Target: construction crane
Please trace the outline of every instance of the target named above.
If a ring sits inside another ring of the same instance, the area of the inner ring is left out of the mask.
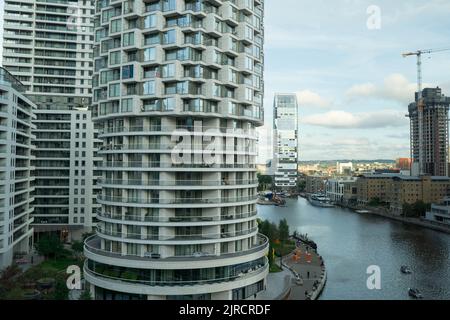
[[[422,54],[429,54],[446,51],[450,51],[450,48],[442,48],[438,49],[434,49],[420,50],[413,52],[403,53],[402,55],[404,58],[412,56],[417,56],[417,81],[418,89],[417,87],[418,95],[417,103],[418,113],[418,118],[419,140],[419,174],[422,175],[425,173],[424,168],[424,164],[423,135],[423,123],[424,107],[425,107],[422,94]]]

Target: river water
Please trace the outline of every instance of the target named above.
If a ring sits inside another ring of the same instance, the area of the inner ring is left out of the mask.
[[[378,299],[403,300],[410,299],[408,295],[408,287],[416,288],[421,291],[425,299],[450,299],[450,235],[431,230],[405,224],[380,217],[364,214],[358,214],[350,210],[339,208],[320,208],[312,206],[303,198],[287,200],[287,207],[263,206],[258,206],[259,217],[277,223],[285,217],[290,225],[291,234],[294,230],[307,235],[318,244],[318,251],[324,258],[328,274],[327,284],[320,298],[326,300],[335,299],[355,299],[359,300]],[[367,268],[374,265],[379,266],[381,271],[381,290],[369,290],[367,286]],[[401,265],[407,265],[414,271],[411,275],[405,275],[400,272]]]

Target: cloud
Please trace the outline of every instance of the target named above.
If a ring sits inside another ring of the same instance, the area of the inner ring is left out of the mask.
[[[324,98],[318,94],[312,91],[308,90],[302,90],[304,91],[297,92],[297,95],[299,103],[301,107],[314,107],[327,108],[331,105],[331,101]]]
[[[311,115],[300,120],[304,124],[335,129],[372,129],[392,127],[400,127],[408,124],[407,120],[402,112],[391,110],[384,110],[382,111],[372,112],[352,113],[344,111],[331,111],[326,113]]]
[[[351,87],[346,93],[346,97],[351,100],[362,98],[372,98],[395,101],[405,105],[413,101],[415,92],[418,84],[409,82],[405,76],[401,74],[392,74],[385,78],[382,85],[376,85],[372,83],[358,84]],[[424,84],[424,87],[431,86],[428,84]]]

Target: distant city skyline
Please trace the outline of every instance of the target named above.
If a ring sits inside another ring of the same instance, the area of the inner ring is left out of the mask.
[[[314,1],[284,0],[281,7],[277,1],[266,1],[265,91],[265,132],[261,133],[260,148],[260,163],[271,158],[270,141],[266,143],[267,131],[272,125],[272,104],[275,92],[297,92],[299,99],[300,134],[299,139],[300,147],[299,160],[329,160],[350,158],[375,159],[392,159],[410,156],[409,137],[408,104],[413,101],[416,88],[416,62],[414,58],[403,59],[401,53],[420,49],[450,47],[450,2],[441,0],[377,1],[376,5],[381,9],[381,30],[369,30],[366,26],[370,15],[366,13],[369,6],[373,5],[373,1]],[[444,52],[423,58],[424,86],[441,87],[444,94],[450,95],[450,52]]]

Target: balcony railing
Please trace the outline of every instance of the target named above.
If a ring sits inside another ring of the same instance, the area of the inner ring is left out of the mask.
[[[157,180],[145,180],[127,179],[129,180],[121,179],[98,179],[98,184],[109,185],[117,185],[140,186],[159,186],[163,187],[170,186],[206,186],[204,187],[213,186],[234,186],[253,185],[258,184],[258,180],[247,180],[243,179],[237,180],[180,180],[173,181]]]
[[[226,164],[217,163],[219,164],[193,163],[179,163],[179,164],[172,162],[143,162],[131,161],[127,162],[119,161],[108,161],[106,162],[102,162],[99,166],[99,168],[115,168],[113,167],[122,168],[194,168],[209,169],[207,168],[215,169],[219,168],[234,169],[256,169],[256,164],[251,164],[247,163],[243,164],[238,163]]]
[[[252,266],[248,269],[238,274],[227,277],[221,278],[214,278],[206,280],[181,281],[173,280],[172,281],[166,280],[162,281],[150,280],[133,280],[125,278],[115,277],[110,276],[96,272],[90,269],[86,260],[84,267],[84,272],[92,276],[118,282],[125,283],[155,287],[163,287],[186,286],[191,286],[208,285],[221,283],[226,282],[230,282],[256,276],[267,271],[269,266],[267,260],[265,264],[263,263],[259,263]]]
[[[163,205],[178,204],[213,204],[234,203],[254,201],[256,202],[257,198],[257,195],[250,196],[244,197],[204,198],[177,198],[169,199],[147,198],[127,198],[111,196],[102,195],[98,195],[98,201],[113,202],[133,204],[159,204]]]
[[[127,214],[123,216],[118,214],[114,214],[97,209],[97,217],[101,217],[113,220],[122,221],[146,222],[155,223],[159,222],[168,223],[175,223],[198,222],[203,222],[224,221],[237,220],[249,218],[253,217],[257,215],[257,211],[254,211],[242,213],[229,213],[220,215],[208,216],[204,215],[190,216],[174,216],[170,217],[166,216],[143,216],[135,214],[131,215]]]
[[[225,253],[218,255],[204,255],[200,256],[194,255],[186,255],[180,256],[162,257],[157,260],[164,262],[182,261],[203,260],[214,260],[223,259],[248,255],[265,250],[267,250],[269,245],[268,239],[265,235],[258,234],[258,242],[252,247],[247,250],[230,253]],[[97,234],[86,239],[84,246],[85,251],[104,256],[109,257],[119,258],[140,261],[147,261],[153,258],[139,255],[131,255],[108,251],[101,248],[101,238]]]
[[[247,235],[254,233],[258,231],[258,226],[250,229],[234,231],[222,232],[218,234],[209,234],[205,233],[197,234],[170,235],[158,234],[147,234],[127,232],[122,232],[111,230],[107,230],[101,227],[97,227],[98,234],[103,235],[115,237],[123,239],[145,240],[154,241],[185,241],[204,240],[208,240],[228,238],[237,237]]]

